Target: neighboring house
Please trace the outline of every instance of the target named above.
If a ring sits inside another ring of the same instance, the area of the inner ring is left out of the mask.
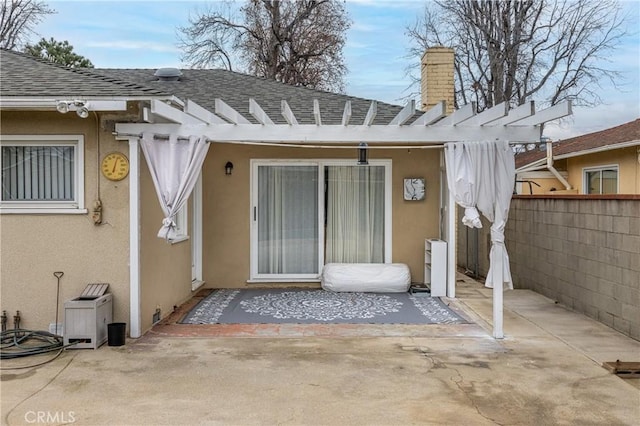
[[[604,130],[553,143],[549,154],[546,149],[529,151],[516,155],[517,183],[517,193],[525,195],[530,194],[640,194],[640,118],[630,122]],[[548,157],[553,158],[549,163]]]
[[[322,92],[222,70],[69,69],[6,50],[0,50],[0,81],[2,197],[0,201],[2,307],[10,313],[20,309],[24,328],[47,329],[64,301],[78,296],[88,283],[109,283],[114,299],[114,321],[128,323],[131,337],[138,337],[202,286],[214,288],[288,284],[317,285],[325,262],[407,263],[414,281],[423,281],[425,238],[439,238],[449,241],[448,294],[453,295],[455,280],[453,209],[449,209],[442,155],[443,142],[475,139],[536,141],[540,136],[540,125],[531,108],[514,116],[504,107],[476,115],[473,108],[462,108],[446,117],[445,100],[453,98],[453,51],[437,48],[423,58],[423,73],[436,83],[423,100],[424,114],[409,104],[406,108],[344,95]],[[139,140],[143,131],[151,131],[160,140],[168,135],[205,137],[211,143],[198,182],[185,208],[175,216],[177,236],[168,242],[156,237],[164,218]],[[425,179],[424,198],[403,191],[405,179]],[[365,143],[369,167],[358,166],[359,145]],[[60,306],[56,306],[56,271],[65,272],[60,283]],[[524,117],[527,125],[509,126]],[[473,125],[455,126],[465,120]]]

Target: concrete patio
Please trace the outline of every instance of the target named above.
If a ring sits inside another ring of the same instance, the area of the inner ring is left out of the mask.
[[[520,424],[525,425],[568,424],[637,425],[640,418],[640,379],[621,379],[600,366],[603,361],[640,361],[640,343],[582,315],[568,311],[546,298],[526,289],[505,292],[505,340],[496,341],[491,336],[491,291],[459,274],[458,297],[450,304],[477,324],[446,326],[295,326],[263,327],[184,326],[166,320],[137,341],[129,340],[125,346],[68,351],[53,362],[34,368],[10,371],[5,368],[38,362],[38,357],[3,362],[1,394],[2,424],[155,425],[197,424],[216,425],[282,424],[287,425],[363,425],[448,424],[455,425]]]

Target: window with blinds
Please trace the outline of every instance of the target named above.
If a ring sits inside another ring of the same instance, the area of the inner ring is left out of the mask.
[[[82,159],[82,137],[75,137],[71,139],[67,136],[34,136],[30,139],[25,136],[11,136],[12,140],[3,139],[0,148],[1,181],[0,206],[3,212],[13,209],[78,209],[83,207],[81,190],[83,178],[79,174],[83,170]]]

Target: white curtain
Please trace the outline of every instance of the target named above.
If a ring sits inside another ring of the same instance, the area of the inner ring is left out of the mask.
[[[262,274],[311,274],[318,273],[318,235],[318,166],[258,166],[258,272]]]
[[[327,200],[326,253],[326,263],[384,263],[384,192],[385,188],[384,177],[384,166],[328,166]]]
[[[157,237],[169,240],[176,238],[176,224],[174,220],[177,213],[187,201],[196,183],[209,147],[205,137],[198,137],[180,138],[176,135],[170,135],[168,139],[157,138],[151,133],[144,133],[140,143],[149,168],[161,207],[165,217]]]
[[[472,166],[472,157],[470,151],[467,146],[460,144],[448,144],[445,150],[445,159],[447,166],[447,181],[449,189],[452,193],[457,204],[465,208],[465,212],[462,222],[467,226],[473,228],[482,228],[479,214],[476,208],[479,192],[479,177]]]
[[[515,178],[515,168],[514,153],[507,141],[479,141],[477,142],[459,142],[446,144],[445,153],[448,186],[458,204],[465,208],[464,224],[470,227],[482,227],[478,214],[477,209],[492,223],[491,230],[491,237],[492,245],[490,253],[490,265],[485,286],[490,287],[496,285],[511,289],[513,288],[508,255],[504,242],[504,234]],[[503,271],[497,271],[493,266],[496,262],[497,246],[502,246],[502,257]]]

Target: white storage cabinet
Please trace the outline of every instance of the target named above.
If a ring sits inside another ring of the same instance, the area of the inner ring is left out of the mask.
[[[437,297],[446,296],[447,270],[447,242],[437,239],[425,239],[425,246],[424,275],[424,283],[430,286],[430,293],[432,297]]]
[[[65,345],[72,343],[77,343],[69,347],[74,349],[87,348],[96,349],[107,341],[108,324],[112,322],[112,294],[108,293],[101,296],[92,298],[84,297],[79,297],[65,302],[64,307],[64,332],[63,341]]]

